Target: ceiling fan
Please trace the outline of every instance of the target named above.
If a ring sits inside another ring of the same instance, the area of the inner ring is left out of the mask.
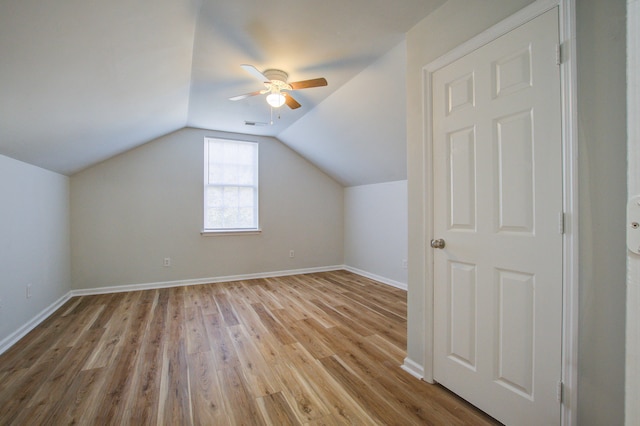
[[[288,91],[304,89],[316,87],[326,86],[327,82],[325,78],[319,78],[295,82],[287,83],[288,74],[282,70],[272,69],[268,69],[263,72],[261,72],[252,65],[244,64],[241,67],[265,85],[265,89],[229,98],[230,100],[235,101],[262,94],[268,94],[266,98],[267,103],[273,107],[277,108],[285,104],[291,109],[295,109],[301,106],[291,95]]]

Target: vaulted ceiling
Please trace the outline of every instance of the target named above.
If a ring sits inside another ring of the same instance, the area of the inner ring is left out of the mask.
[[[320,0],[230,0],[57,0],[0,0],[0,153],[68,176],[95,163],[186,126],[250,134],[275,136],[347,186],[406,178],[405,153],[404,33],[445,0]],[[293,92],[302,107],[293,111],[285,106],[272,114],[262,95],[234,102],[228,97],[261,89],[261,83],[240,68],[240,64],[254,64],[258,69],[277,68],[289,72],[289,82],[325,76],[329,86]],[[262,126],[246,126],[245,121],[267,123]]]

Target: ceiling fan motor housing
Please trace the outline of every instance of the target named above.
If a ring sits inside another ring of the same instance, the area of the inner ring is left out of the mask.
[[[265,82],[265,86],[268,88],[274,86],[279,90],[292,90],[291,86],[286,83],[288,78],[288,74],[282,70],[274,69],[268,69],[263,72],[264,76],[270,80],[269,82]]]
[[[285,72],[281,70],[275,69],[268,69],[263,72],[263,73],[269,80],[274,81],[274,80],[279,81],[286,83],[286,82],[288,78],[288,74]]]

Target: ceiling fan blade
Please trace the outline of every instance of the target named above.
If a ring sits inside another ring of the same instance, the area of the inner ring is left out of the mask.
[[[252,65],[246,64],[242,64],[241,67],[247,72],[262,82],[269,82],[269,79],[261,72]]]
[[[285,102],[287,106],[291,109],[296,109],[302,106],[301,105],[301,104],[296,101],[291,95],[287,93],[285,97]]]
[[[253,96],[259,95],[263,93],[263,91],[257,91],[249,93],[248,93],[232,97],[228,98],[230,99],[228,100],[235,101],[247,98]]]
[[[317,78],[315,79],[307,80],[289,83],[293,90],[296,90],[316,87],[327,86],[327,82],[325,78]]]

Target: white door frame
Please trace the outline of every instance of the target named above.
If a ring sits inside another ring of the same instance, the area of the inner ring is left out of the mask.
[[[578,211],[578,175],[576,89],[575,0],[537,0],[513,15],[490,28],[424,67],[422,75],[424,160],[425,216],[424,228],[426,232],[424,243],[427,267],[424,275],[425,291],[425,353],[423,380],[433,383],[434,321],[433,317],[434,297],[434,281],[433,277],[434,249],[427,243],[433,236],[433,221],[434,217],[432,160],[433,146],[432,134],[431,77],[434,72],[555,7],[559,7],[561,48],[558,55],[561,63],[562,130],[563,172],[563,205],[565,216],[565,231],[563,241],[563,313],[562,370],[563,392],[561,421],[563,425],[577,425],[578,337]]]
[[[640,79],[637,74],[640,67],[640,0],[627,0],[627,106],[628,150],[628,195],[629,199],[640,194],[640,125],[636,120],[640,112]],[[637,403],[640,398],[640,264],[640,256],[629,251],[627,255],[627,267],[626,344],[626,362],[625,366],[626,376],[625,399],[625,424],[629,426],[636,425],[640,422],[640,408]]]

